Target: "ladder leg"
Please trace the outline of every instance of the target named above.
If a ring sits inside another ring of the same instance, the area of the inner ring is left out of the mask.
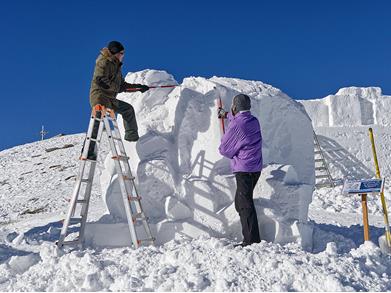
[[[125,174],[128,174],[131,179],[126,182],[125,184],[128,190],[127,191],[129,195],[130,195],[134,194],[137,199],[138,197],[138,200],[134,201],[134,203],[135,209],[137,214],[141,214],[144,219],[142,221],[144,229],[147,235],[148,239],[153,239],[152,234],[150,228],[148,224],[142,208],[141,203],[139,199],[139,195],[138,191],[134,182],[134,179],[128,160],[127,160],[123,162],[125,171]],[[117,122],[114,118],[113,123],[115,127],[114,128],[114,133],[115,137],[121,137],[118,126]],[[126,151],[124,146],[122,140],[118,140],[118,145],[119,149],[122,154],[126,155]],[[129,204],[130,206],[133,201],[130,201]],[[152,243],[154,243],[154,240],[152,240]]]
[[[90,168],[87,180],[87,183],[84,195],[82,208],[80,214],[81,218],[81,222],[79,234],[79,239],[82,244],[84,239],[85,228],[87,220],[88,211],[92,188],[94,176],[97,162],[96,161],[91,163]],[[95,123],[94,123],[92,136],[94,136],[97,142],[94,147],[96,156],[98,155],[98,146],[100,142],[104,128],[104,123],[100,120],[97,128]],[[101,112],[96,112],[96,116],[99,120],[101,117]],[[90,143],[95,142],[94,140]]]
[[[134,223],[131,209],[128,198],[130,194],[128,192],[126,186],[120,161],[119,159],[115,159],[115,164],[118,175],[120,187],[127,219],[130,234],[134,247],[137,248],[139,247],[139,243]],[[118,152],[116,146],[113,139],[113,135],[109,121],[106,118],[104,121],[107,135],[109,136],[109,142],[113,157],[118,157]],[[118,126],[114,117],[113,122],[116,127],[114,127],[115,134]]]
[[[68,229],[71,217],[73,217],[75,211],[76,203],[79,193],[81,185],[81,175],[79,175],[73,191],[72,197],[70,202],[70,206],[66,217],[63,223],[62,229],[61,230],[60,237],[58,243],[58,247],[62,246],[66,236],[67,236]],[[81,163],[79,174],[83,174],[84,172],[85,165],[85,161]]]
[[[88,210],[92,187],[96,164],[96,162],[92,162],[88,178],[88,181],[84,197],[84,202],[80,213],[81,217],[81,224],[80,228],[79,237],[81,244],[84,238],[85,226],[86,226]]]
[[[91,117],[85,140],[83,145],[80,166],[79,171],[74,189],[72,195],[69,208],[61,230],[60,237],[58,243],[57,242],[58,247],[62,247],[66,241],[65,240],[68,234],[68,228],[71,223],[71,219],[74,215],[76,210],[76,205],[78,202],[81,189],[81,185],[85,180],[84,176],[86,164],[86,160],[90,146],[92,140],[90,139],[93,133],[94,129],[98,124],[98,131],[97,136],[101,135],[103,128],[103,123],[101,123],[101,120],[95,120],[99,117],[95,117],[92,114]],[[91,162],[90,167],[89,175],[87,181],[87,185],[84,193],[83,204],[81,214],[82,218],[80,230],[84,232],[84,228],[87,216],[89,198],[90,196],[93,178],[96,162]],[[77,240],[73,241],[75,244],[79,244],[82,242],[82,238],[83,234],[79,232],[79,236]]]

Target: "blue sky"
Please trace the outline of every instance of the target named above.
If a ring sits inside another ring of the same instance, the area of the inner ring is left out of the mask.
[[[167,70],[180,82],[186,76],[224,76],[263,81],[279,88],[293,98],[302,99],[323,97],[345,86],[380,86],[385,94],[391,94],[390,74],[391,62],[391,1],[334,0],[322,1],[286,0],[260,1],[129,1],[21,1],[15,0],[2,3],[0,14],[1,61],[0,82],[3,119],[0,128],[0,150],[13,146],[38,140],[40,128],[43,123],[49,132],[48,137],[60,133],[80,133],[86,130],[89,112],[88,93],[95,60],[100,49],[111,40],[120,40],[126,48],[123,72],[136,71],[148,68]]]

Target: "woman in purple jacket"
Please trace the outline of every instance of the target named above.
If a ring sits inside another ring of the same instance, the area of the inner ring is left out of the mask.
[[[235,196],[235,209],[239,214],[242,227],[243,242],[235,246],[245,246],[260,242],[260,238],[257,217],[253,199],[253,191],[261,173],[262,167],[262,138],[260,126],[258,119],[251,115],[250,109],[251,107],[251,99],[246,95],[240,94],[234,97],[231,108],[231,113],[227,113],[222,109],[219,110],[219,117],[227,117],[229,121],[228,129],[221,139],[221,144],[219,148],[220,153],[231,160],[231,165],[232,171],[235,175],[237,184],[237,188]]]

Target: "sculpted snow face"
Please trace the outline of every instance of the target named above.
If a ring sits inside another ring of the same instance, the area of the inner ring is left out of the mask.
[[[291,217],[277,217],[280,213],[269,212],[266,216],[259,217],[262,239],[272,240],[287,239],[282,233],[291,233],[277,230],[279,226],[287,230],[296,222],[307,224],[308,205],[311,201],[314,176],[313,136],[311,122],[302,105],[296,102],[279,90],[261,82],[215,77],[208,79],[197,77],[191,77],[183,80],[182,84],[173,89],[152,89],[145,93],[129,93],[121,94],[117,97],[133,105],[137,116],[140,139],[137,143],[125,143],[133,171],[137,174],[138,186],[145,212],[151,219],[152,227],[160,243],[173,239],[175,233],[192,237],[203,235],[210,235],[220,237],[240,237],[240,231],[232,230],[239,218],[228,212],[233,202],[236,187],[234,178],[231,173],[229,161],[221,156],[218,151],[221,136],[219,121],[217,117],[216,99],[221,97],[225,109],[229,110],[233,97],[240,92],[251,96],[252,107],[251,111],[260,121],[263,138],[263,158],[265,166],[272,163],[290,169],[288,178],[274,177],[281,181],[277,188],[269,187],[267,197],[272,197],[273,192],[278,193],[276,197],[281,204],[287,198],[286,205],[290,203],[289,195],[294,188],[295,198],[305,198],[292,206]],[[107,159],[106,167],[101,176],[102,190],[110,215],[104,218],[118,221],[125,218],[125,212],[121,209],[115,174]],[[164,71],[147,70],[129,74],[125,77],[127,82],[154,85],[176,84],[174,78]],[[261,221],[275,222],[273,233],[280,233],[278,238],[263,228]],[[263,178],[258,184],[262,186],[270,186]],[[255,197],[262,198],[262,188],[258,188],[259,192]],[[118,124],[122,125],[121,117]],[[304,185],[308,188],[299,188]]]

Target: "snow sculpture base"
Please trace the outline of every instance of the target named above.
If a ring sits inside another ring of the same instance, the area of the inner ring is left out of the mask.
[[[292,181],[295,172],[292,166],[274,164],[265,167],[254,191],[254,202],[256,209],[260,232],[261,239],[266,241],[284,244],[291,242],[298,242],[306,250],[312,250],[312,225],[307,222],[308,208],[312,198],[313,186]],[[233,238],[242,239],[241,235],[240,220],[233,203],[224,213],[228,221],[229,235]]]

